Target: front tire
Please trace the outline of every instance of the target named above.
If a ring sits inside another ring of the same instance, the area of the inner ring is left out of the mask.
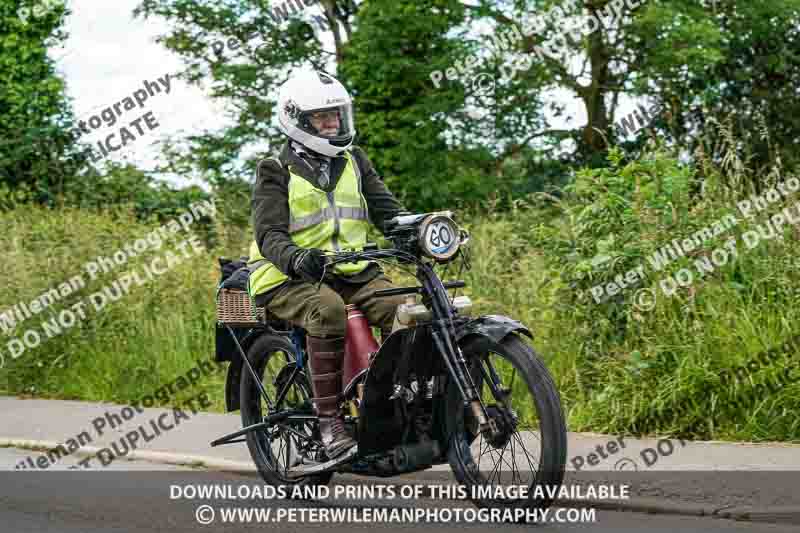
[[[484,336],[470,336],[463,340],[460,346],[477,388],[490,416],[497,421],[502,438],[496,437],[492,443],[478,431],[477,421],[469,410],[464,407],[457,388],[453,385],[448,389],[448,411],[451,422],[448,459],[458,482],[466,487],[468,497],[477,507],[544,509],[552,505],[554,499],[548,496],[547,487],[558,489],[563,481],[567,451],[566,427],[559,395],[549,372],[535,351],[515,334],[510,334],[498,343]],[[528,498],[496,498],[486,496],[494,493],[498,485],[528,486]],[[484,377],[492,375],[486,360],[490,362],[503,387],[511,391],[506,401],[495,397]],[[538,452],[537,457],[530,457],[529,452]],[[510,457],[505,457],[510,445]]]

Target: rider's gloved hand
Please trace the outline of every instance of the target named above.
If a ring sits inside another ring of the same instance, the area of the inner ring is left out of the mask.
[[[303,248],[294,253],[291,263],[294,276],[310,283],[318,283],[323,276],[325,264],[325,255],[321,250],[313,248]]]

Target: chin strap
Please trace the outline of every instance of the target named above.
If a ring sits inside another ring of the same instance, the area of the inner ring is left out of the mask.
[[[293,151],[307,164],[314,174],[318,176],[318,180],[319,184],[323,189],[327,187],[330,181],[330,174],[331,158],[327,156],[314,152],[296,141],[292,140],[290,144]]]

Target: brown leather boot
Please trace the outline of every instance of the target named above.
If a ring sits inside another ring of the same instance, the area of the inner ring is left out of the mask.
[[[311,379],[314,406],[320,421],[320,429],[323,445],[330,460],[352,449],[357,444],[347,433],[345,429],[343,415],[340,408],[342,388],[342,367],[344,358],[345,344],[345,337],[331,338],[323,338],[315,337],[307,336],[308,367]]]

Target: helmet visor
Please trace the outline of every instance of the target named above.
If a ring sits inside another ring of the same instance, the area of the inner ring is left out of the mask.
[[[302,130],[318,137],[330,140],[341,140],[352,136],[354,131],[354,124],[352,108],[351,104],[344,104],[337,106],[305,111],[300,113],[298,117],[298,127]]]

